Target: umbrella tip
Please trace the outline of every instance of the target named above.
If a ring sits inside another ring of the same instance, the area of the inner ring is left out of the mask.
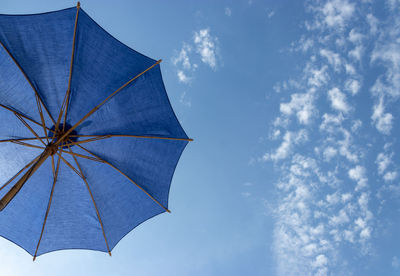
[[[108,251],[109,256],[111,257],[112,256],[111,251]]]
[[[78,0],[77,4],[77,8],[80,8],[80,2]]]
[[[36,259],[36,254],[33,258],[33,261],[37,260]]]
[[[165,210],[169,213],[170,213],[172,212],[168,209]]]

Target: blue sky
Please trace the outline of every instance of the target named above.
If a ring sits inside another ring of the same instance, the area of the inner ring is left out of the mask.
[[[371,0],[285,1],[98,1],[81,1],[83,9],[110,33],[129,46],[155,59],[163,58],[161,67],[167,91],[176,113],[188,135],[196,140],[186,148],[173,178],[169,204],[172,214],[163,214],[144,223],[124,238],[116,247],[111,258],[105,253],[77,250],[61,251],[43,255],[34,262],[26,252],[8,241],[0,239],[0,275],[185,275],[400,275],[400,241],[398,237],[400,202],[398,136],[399,132],[400,60],[400,0],[376,1]],[[60,9],[76,5],[71,1],[33,1],[5,0],[0,5],[0,13],[34,13]]]

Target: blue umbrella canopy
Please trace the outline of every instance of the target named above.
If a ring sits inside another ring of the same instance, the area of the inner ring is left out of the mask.
[[[109,253],[124,236],[141,223],[158,214],[168,211],[168,195],[173,174],[181,154],[189,140],[174,113],[165,90],[158,61],[137,52],[118,41],[92,20],[80,7],[79,2],[77,7],[42,14],[24,15],[0,15],[0,199],[0,235],[20,246],[34,257],[52,251],[66,249],[90,249]]]

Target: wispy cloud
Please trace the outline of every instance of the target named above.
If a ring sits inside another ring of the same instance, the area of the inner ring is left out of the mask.
[[[390,134],[392,128],[393,120],[393,115],[390,113],[385,113],[385,108],[384,104],[383,97],[380,97],[378,103],[373,106],[373,112],[371,118],[374,125],[376,126],[377,130],[386,135]]]
[[[231,8],[227,7],[225,9],[225,15],[229,17],[232,15],[232,11]]]
[[[296,113],[297,118],[300,123],[305,125],[309,124],[309,123],[314,112],[313,108],[314,98],[314,93],[311,89],[309,92],[301,94],[297,93],[291,95],[291,100],[287,103],[280,103],[280,111],[285,115],[289,116]]]
[[[355,10],[355,5],[352,3],[350,3],[346,0],[334,0],[330,1],[327,1],[323,6],[321,10],[324,17],[323,19],[327,26],[332,27],[342,27],[345,25],[346,21],[350,19],[353,14]]]
[[[339,272],[337,264],[343,262],[341,255],[343,246],[350,245],[361,249],[361,254],[369,254],[377,218],[371,210],[371,200],[375,199],[373,192],[376,174],[370,172],[370,166],[376,167],[381,160],[366,160],[373,140],[365,136],[365,130],[388,135],[393,127],[394,117],[383,99],[387,99],[388,95],[381,96],[388,84],[389,76],[379,78],[385,86],[374,85],[383,92],[374,94],[373,98],[363,95],[363,107],[358,106],[361,94],[371,91],[371,85],[365,76],[365,62],[372,50],[377,54],[371,61],[370,66],[393,58],[391,70],[395,71],[396,57],[393,52],[389,55],[378,54],[378,48],[371,47],[371,36],[379,35],[380,21],[372,14],[360,15],[360,11],[369,10],[370,2],[364,1],[358,7],[353,1],[343,0],[329,0],[327,1],[309,1],[307,7],[312,16],[305,24],[309,35],[303,34],[299,41],[291,44],[290,54],[304,54],[307,59],[300,75],[279,83],[274,87],[283,100],[279,102],[279,114],[273,121],[270,139],[281,139],[280,144],[263,156],[263,161],[272,161],[280,175],[275,184],[281,195],[276,203],[276,222],[274,230],[274,250],[277,261],[279,275],[339,275],[347,273],[345,267]],[[397,171],[388,166],[379,176],[387,181],[397,178]],[[294,141],[294,137],[299,130],[306,130],[307,138],[297,145]],[[365,109],[370,111],[365,118]],[[289,80],[297,85],[289,85]]]
[[[365,167],[358,165],[357,166],[353,168],[348,171],[349,178],[357,182],[356,191],[366,187],[368,179],[366,176],[366,171]]]
[[[210,28],[204,28],[194,32],[192,41],[187,42],[183,42],[180,50],[176,51],[175,55],[171,59],[176,68],[176,72],[178,81],[184,84],[190,84],[194,79],[195,73],[201,63],[209,67],[213,70],[217,69],[219,57],[219,42],[217,37],[212,35],[211,34]],[[230,12],[230,8],[227,8],[226,12]]]
[[[211,29],[207,28],[206,29],[202,29],[197,32],[195,32],[194,37],[194,42],[196,47],[196,51],[201,57],[202,62],[206,64],[215,70],[217,65],[217,54],[218,48],[217,43],[218,45],[218,39],[210,34],[210,30]]]
[[[263,160],[265,161],[269,160],[278,161],[287,158],[291,152],[294,145],[298,144],[307,140],[308,139],[307,132],[304,130],[300,130],[299,132],[295,133],[288,131],[287,131],[283,137],[283,140],[280,146],[276,149],[274,153],[268,153],[263,156]]]
[[[333,67],[335,71],[340,71],[342,62],[340,57],[338,53],[335,53],[327,49],[321,49],[320,51],[320,55],[325,58],[326,58],[329,64]]]
[[[328,91],[328,96],[331,103],[332,108],[333,108],[344,113],[345,113],[349,112],[350,108],[346,100],[346,95],[342,93],[337,87],[334,88]]]

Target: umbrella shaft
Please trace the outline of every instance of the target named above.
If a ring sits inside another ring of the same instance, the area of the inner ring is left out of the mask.
[[[47,149],[42,153],[42,154],[38,160],[32,166],[18,181],[7,193],[0,201],[0,211],[2,211],[16,195],[20,190],[22,187],[26,182],[47,159],[51,154],[51,150]]]

